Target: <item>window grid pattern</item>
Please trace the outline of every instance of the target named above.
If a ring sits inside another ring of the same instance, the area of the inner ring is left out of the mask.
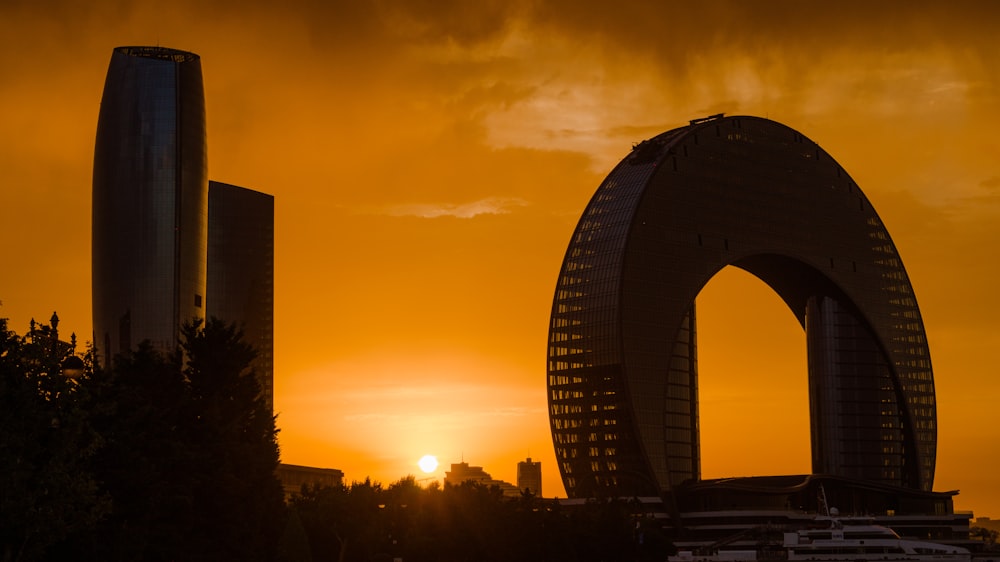
[[[621,490],[642,490],[644,495],[659,493],[659,486],[651,476],[647,460],[635,435],[631,399],[623,373],[619,312],[620,285],[624,247],[641,190],[655,171],[659,154],[666,150],[670,137],[669,133],[641,145],[606,178],[584,212],[566,254],[557,285],[550,325],[548,359],[549,415],[557,459],[566,487],[582,495],[592,495]]]

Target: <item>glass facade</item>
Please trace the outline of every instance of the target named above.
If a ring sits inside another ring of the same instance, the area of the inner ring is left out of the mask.
[[[257,357],[252,365],[269,408],[273,407],[274,228],[274,198],[270,195],[212,180],[209,184],[208,225],[207,315],[235,324],[243,330],[244,340],[256,349]]]
[[[104,365],[116,354],[148,339],[157,350],[174,351],[181,323],[203,317],[206,286],[207,200],[208,196],[205,109],[200,58],[195,54],[159,47],[118,47],[112,54],[101,103],[95,146],[92,221],[92,253],[94,341]]]
[[[936,445],[936,414],[932,371],[922,321],[902,262],[874,208],[844,170],[817,145],[789,127],[761,118],[716,116],[670,131],[635,146],[604,180],[586,208],[571,239],[557,283],[549,332],[547,379],[550,422],[557,459],[567,492],[572,498],[599,495],[659,495],[700,478],[695,297],[720,269],[732,265],[758,276],[781,296],[802,324],[807,336],[814,472],[929,490],[933,480]]]

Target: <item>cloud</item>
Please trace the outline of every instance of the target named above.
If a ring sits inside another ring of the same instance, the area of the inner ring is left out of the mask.
[[[993,176],[989,178],[980,182],[980,185],[990,191],[995,191],[1000,190],[1000,176]]]
[[[432,204],[420,203],[397,205],[385,208],[381,214],[398,217],[438,218],[442,217],[471,218],[481,215],[498,215],[511,213],[515,208],[528,206],[530,204],[525,200],[520,198],[504,197],[489,197],[480,200],[461,204],[448,203]]]

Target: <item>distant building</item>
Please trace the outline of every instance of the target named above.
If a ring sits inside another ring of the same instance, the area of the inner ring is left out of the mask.
[[[465,462],[461,462],[456,464],[451,464],[451,471],[446,471],[444,481],[446,485],[458,486],[465,482],[471,482],[488,487],[496,486],[500,488],[504,496],[513,497],[519,497],[521,493],[518,487],[507,482],[495,479],[480,466],[471,466]]]
[[[976,517],[975,521],[969,524],[973,526],[1000,532],[1000,520],[994,520],[989,517]]]
[[[206,315],[236,324],[244,332],[244,341],[255,348],[257,356],[251,366],[256,374],[267,406],[273,412],[273,364],[274,272],[274,196],[219,182],[209,181]]]
[[[517,487],[522,491],[526,490],[535,496],[542,497],[542,484],[541,461],[532,461],[529,456],[525,461],[520,461],[517,466]]]
[[[300,493],[303,485],[326,487],[334,487],[342,485],[344,476],[342,470],[327,468],[321,468],[281,463],[278,467],[276,473],[283,487],[287,502],[291,497]]]

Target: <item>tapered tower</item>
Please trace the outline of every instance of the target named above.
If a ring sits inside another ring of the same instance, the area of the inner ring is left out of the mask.
[[[205,316],[208,189],[205,106],[200,56],[192,53],[160,47],[118,47],[112,54],[100,108],[95,148],[92,218],[92,255],[94,339],[101,360],[106,366],[114,355],[147,340],[156,348],[168,352],[176,348],[181,323]]]

